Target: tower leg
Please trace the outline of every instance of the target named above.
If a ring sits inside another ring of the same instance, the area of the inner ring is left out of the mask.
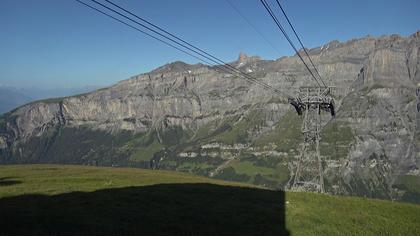
[[[305,107],[305,112],[302,127],[302,131],[304,138],[301,150],[297,161],[296,170],[292,175],[288,188],[293,191],[313,191],[323,193],[325,193],[322,159],[320,153],[320,142],[321,120],[320,112],[321,108],[319,104],[307,104]]]
[[[317,117],[316,126],[316,133],[315,137],[316,147],[316,151],[318,166],[319,184],[319,190],[321,193],[325,193],[324,186],[323,170],[322,161],[320,154],[320,149],[319,145],[320,139],[321,122],[320,117],[320,107],[318,104],[317,108],[317,112],[316,117]]]

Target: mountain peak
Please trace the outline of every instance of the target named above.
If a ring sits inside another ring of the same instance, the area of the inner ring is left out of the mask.
[[[238,57],[237,61],[234,62],[234,64],[243,65],[248,63],[258,61],[262,59],[258,56],[249,56],[243,52],[240,52]]]
[[[238,62],[244,62],[249,58],[248,55],[242,52],[240,52],[238,58]]]
[[[420,38],[420,30],[419,30],[410,36],[413,38]]]
[[[164,73],[177,72],[181,72],[191,70],[195,68],[203,66],[202,64],[197,64],[193,65],[180,61],[174,61],[176,62],[169,63],[162,66],[152,71],[152,73]]]

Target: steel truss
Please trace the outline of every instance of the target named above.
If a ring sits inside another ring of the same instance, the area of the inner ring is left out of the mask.
[[[330,88],[314,87],[300,87],[298,97],[290,101],[299,115],[303,115],[303,121],[301,130],[303,134],[303,142],[301,146],[300,152],[290,179],[287,188],[292,191],[308,191],[324,193],[325,192],[322,159],[320,153],[320,146],[321,118],[321,112],[324,111],[328,112],[333,116],[335,116],[334,100],[330,95]]]

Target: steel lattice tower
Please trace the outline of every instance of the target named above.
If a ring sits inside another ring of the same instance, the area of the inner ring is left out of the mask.
[[[300,87],[298,97],[290,102],[295,108],[299,115],[303,115],[303,121],[301,130],[303,134],[303,142],[301,145],[300,153],[297,160],[288,185],[288,189],[294,191],[311,191],[325,193],[324,184],[323,167],[320,152],[320,134],[322,125],[321,120],[321,112],[326,111],[335,117],[334,102],[330,94],[330,88],[314,87]]]

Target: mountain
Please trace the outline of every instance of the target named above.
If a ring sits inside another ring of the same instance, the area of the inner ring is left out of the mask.
[[[221,71],[219,67],[212,67],[200,64],[191,65],[177,61],[120,82],[111,87],[76,96],[39,101],[20,107],[0,117],[0,163],[52,163],[115,166],[126,166],[183,171],[226,180],[240,181],[280,189],[284,187],[296,162],[302,137],[300,130],[302,120],[285,98],[267,91],[263,88]],[[420,31],[408,37],[396,35],[355,39],[344,42],[333,41],[318,48],[309,49],[310,54],[327,84],[334,86],[333,93],[337,109],[335,119],[325,114],[322,133],[321,151],[324,161],[326,190],[331,193],[420,202],[420,117],[417,111],[416,87],[420,81]],[[230,64],[277,88],[296,95],[298,87],[308,85],[311,79],[296,55],[272,61],[242,54],[239,60]]]
[[[0,114],[3,113],[7,112],[15,108],[31,101],[32,99],[19,91],[16,90],[12,88],[0,86]]]
[[[30,102],[37,100],[57,97],[68,96],[90,92],[100,88],[99,86],[89,86],[74,88],[42,88],[32,87],[18,88],[0,85],[0,114],[10,111],[13,109]]]

